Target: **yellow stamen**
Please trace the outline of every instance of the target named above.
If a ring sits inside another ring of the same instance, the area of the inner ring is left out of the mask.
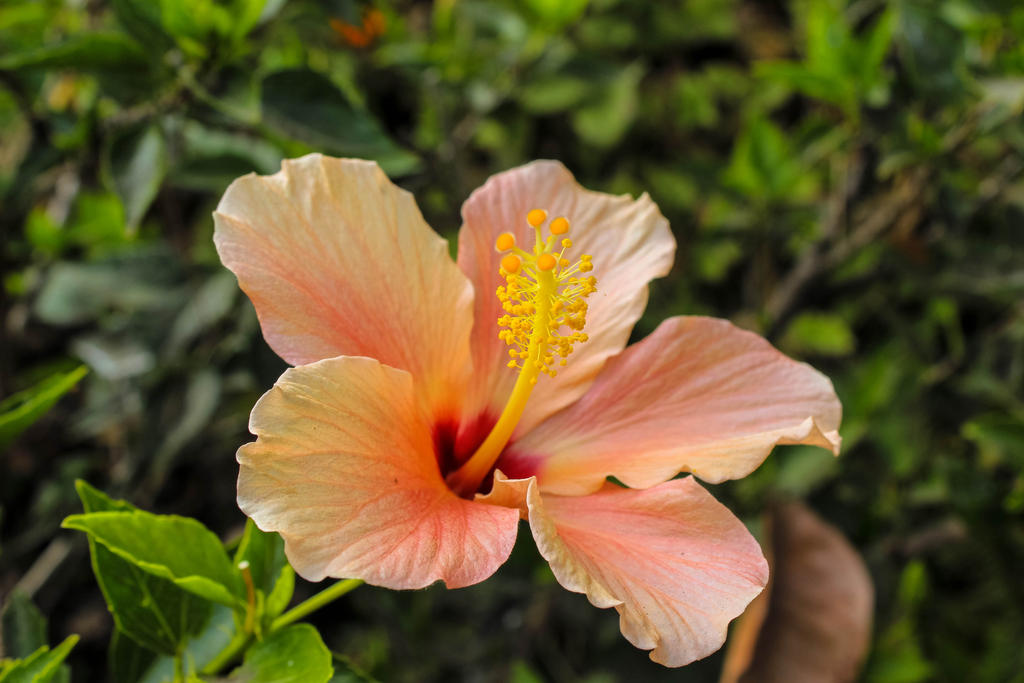
[[[501,258],[501,273],[507,282],[496,291],[504,313],[498,320],[500,338],[510,347],[508,368],[519,368],[519,375],[501,415],[485,440],[462,466],[447,476],[447,483],[458,495],[471,497],[494,466],[513,433],[525,409],[527,401],[541,373],[556,377],[558,368],[565,366],[575,344],[587,341],[587,335],[582,333],[587,311],[586,298],[596,290],[596,278],[578,275],[593,269],[590,255],[583,255],[574,266],[562,254],[572,245],[568,238],[560,241],[561,252],[554,252],[556,239],[543,237],[540,227],[548,214],[539,208],[528,212],[527,222],[536,229],[536,242],[531,254],[520,249]],[[560,217],[553,220],[549,229],[552,234],[565,234],[570,227],[567,219]],[[512,234],[504,233],[496,240],[496,249],[504,251],[516,247]]]

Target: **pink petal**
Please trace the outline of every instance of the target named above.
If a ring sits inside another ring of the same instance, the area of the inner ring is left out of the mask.
[[[651,659],[667,666],[681,666],[715,652],[725,640],[728,623],[765,587],[769,570],[758,546],[743,524],[690,477],[642,490],[623,489],[610,484],[597,493],[576,498],[543,493],[535,485],[529,489],[529,510],[531,527],[540,552],[547,559],[559,583],[570,591],[585,593],[592,604],[604,608],[614,606],[619,611],[621,632],[634,646],[652,650]]]
[[[543,490],[576,496],[598,489],[610,474],[633,488],[648,488],[685,471],[713,483],[746,476],[767,457],[774,445],[801,443],[823,446],[838,454],[841,407],[829,379],[809,366],[787,358],[759,336],[740,329],[725,320],[699,317],[681,317],[666,320],[648,337],[612,359],[584,397],[519,440],[505,457],[510,472],[515,461],[548,454],[539,466],[538,479]]]
[[[242,446],[236,455],[241,467],[238,485],[238,506],[264,530],[280,532],[285,540],[288,559],[299,574],[313,582],[327,576],[359,578],[372,584],[395,589],[421,588],[441,579],[450,587],[466,586],[486,579],[509,557],[516,535],[519,511],[457,498],[444,484],[437,469],[428,420],[416,400],[411,375],[367,358],[340,357],[289,369],[254,407],[249,427],[259,440]]]
[[[503,282],[498,273],[500,257],[493,246],[499,233],[512,232],[521,246],[533,247],[533,230],[526,222],[526,213],[533,208],[547,209],[549,218],[565,215],[570,221],[573,246],[566,254],[573,262],[583,254],[592,254],[598,291],[588,299],[589,309],[585,330],[591,341],[577,345],[569,363],[554,380],[543,377],[518,426],[521,433],[582,395],[607,358],[622,349],[647,303],[649,280],[665,275],[671,267],[676,244],[665,220],[647,194],[634,201],[630,196],[615,196],[586,190],[577,183],[569,171],[559,162],[540,161],[496,175],[470,196],[462,210],[464,223],[460,232],[458,265],[473,283],[476,291],[472,348],[476,372],[469,412],[499,414],[517,375],[506,368],[507,348],[498,338],[499,303],[494,293]]]
[[[234,272],[256,308],[267,343],[287,362],[299,365],[341,355],[367,356],[414,374],[418,387],[432,392],[435,405],[444,402],[464,381],[470,364],[468,346],[472,309],[472,288],[450,258],[447,243],[426,225],[411,195],[392,184],[373,161],[335,159],[315,154],[282,163],[282,171],[272,176],[247,175],[233,182],[215,212],[215,242],[223,263]]]

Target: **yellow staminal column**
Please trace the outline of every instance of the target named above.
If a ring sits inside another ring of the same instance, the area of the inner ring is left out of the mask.
[[[556,235],[566,235],[570,223],[563,217],[556,218],[550,225],[551,239],[543,239],[541,228],[547,217],[546,211],[535,209],[528,213],[527,222],[536,230],[536,241],[531,253],[517,248],[513,234],[505,233],[496,238],[496,250],[508,253],[501,259],[501,272],[508,284],[498,289],[497,295],[506,314],[497,321],[502,329],[498,336],[510,346],[508,367],[519,369],[519,375],[501,415],[484,441],[466,462],[446,478],[450,488],[460,496],[472,496],[493,467],[514,432],[540,374],[557,375],[553,367],[556,355],[561,357],[559,365],[564,366],[573,343],[586,341],[586,335],[579,332],[583,327],[586,310],[585,298],[595,290],[595,278],[577,276],[592,269],[589,256],[584,255],[579,263],[569,267],[563,253],[572,243],[567,239],[562,240],[559,252],[554,251]],[[566,334],[558,332],[564,327],[574,330]]]

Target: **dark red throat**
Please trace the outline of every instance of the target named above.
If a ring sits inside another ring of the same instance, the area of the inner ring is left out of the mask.
[[[474,418],[464,421],[457,418],[445,418],[437,420],[433,429],[433,435],[435,455],[442,478],[459,468],[474,453],[490,432],[498,418],[487,413],[482,413]],[[490,490],[491,477],[487,476],[483,486]]]

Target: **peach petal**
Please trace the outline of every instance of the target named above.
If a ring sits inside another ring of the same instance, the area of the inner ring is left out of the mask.
[[[535,477],[520,479],[509,479],[498,469],[494,473],[492,488],[487,494],[476,494],[474,500],[481,503],[519,509],[522,520],[528,519],[527,496],[529,488],[535,481]]]
[[[589,191],[580,186],[562,164],[552,161],[539,161],[493,176],[469,197],[462,208],[463,225],[459,235],[459,266],[476,288],[472,350],[476,371],[467,410],[472,414],[488,411],[499,413],[514,383],[515,373],[506,369],[507,348],[497,337],[500,306],[494,292],[504,282],[499,275],[500,254],[495,251],[496,236],[506,231],[514,234],[519,245],[533,246],[533,229],[526,223],[527,212],[535,208],[547,209],[549,220],[562,215],[570,218],[573,246],[566,254],[573,262],[583,254],[592,254],[598,291],[588,299],[589,309],[585,330],[591,341],[577,345],[569,363],[554,380],[546,378],[534,393],[518,426],[520,434],[582,395],[608,357],[622,350],[647,301],[649,280],[666,275],[672,263],[676,244],[664,217],[646,194],[637,199]]]
[[[215,213],[215,243],[223,263],[234,272],[256,308],[267,343],[290,364],[301,365],[340,355],[375,357],[385,364],[411,372],[417,378],[417,389],[429,390],[436,407],[463,385],[471,364],[468,347],[472,312],[472,287],[450,258],[447,243],[428,227],[410,194],[392,184],[374,162],[311,155],[283,162],[281,172],[270,176],[249,175],[236,180],[226,192]]]
[[[801,443],[822,446],[838,454],[841,407],[829,379],[809,366],[787,358],[759,336],[740,329],[725,320],[700,317],[682,317],[666,320],[649,336],[611,360],[584,397],[519,440],[505,458],[512,466],[518,453],[546,455],[539,467],[538,479],[542,490],[577,496],[601,487],[607,476],[614,476],[632,488],[647,488],[687,471],[712,484],[745,476],[761,464],[775,445]]]
[[[411,375],[368,358],[340,357],[289,369],[257,403],[251,415],[250,429],[259,439],[240,448],[236,456],[241,466],[238,484],[238,506],[264,530],[281,532],[289,561],[300,575],[315,582],[328,576],[360,578],[371,584],[396,589],[422,588],[440,579],[453,589],[486,580],[507,558],[515,542],[519,510],[477,503],[456,497],[444,484],[437,469],[428,422],[415,396]]]
[[[764,587],[768,578],[768,566],[755,540],[740,521],[710,495],[690,476],[643,490],[625,489],[609,484],[596,493],[578,498],[541,493],[537,486],[530,487],[528,499],[531,528],[541,554],[546,558],[560,584],[570,591],[585,593],[593,605],[618,609],[622,634],[636,647],[652,650],[650,659],[667,666],[681,666],[713,653],[725,641],[727,626]]]

